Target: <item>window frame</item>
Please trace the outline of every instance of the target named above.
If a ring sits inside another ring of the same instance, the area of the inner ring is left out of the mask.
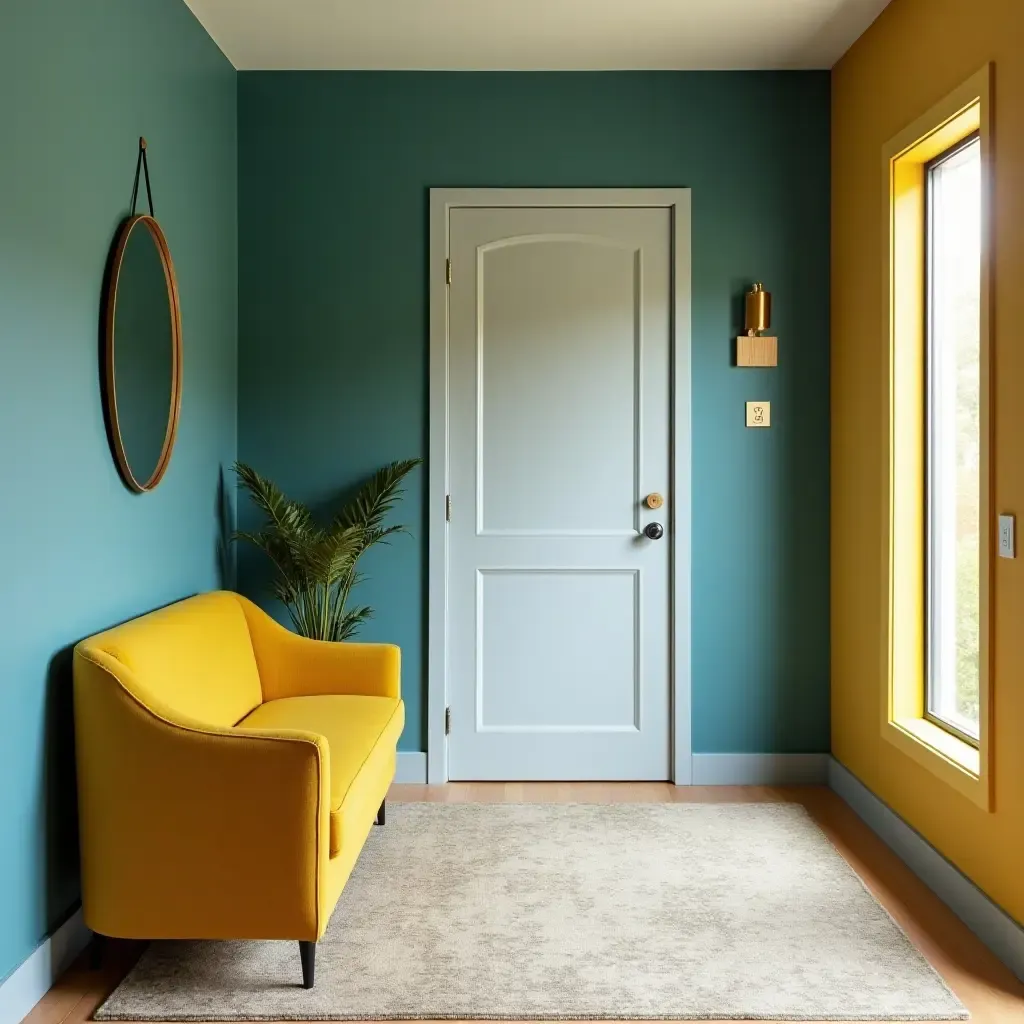
[[[938,661],[935,586],[934,582],[939,553],[934,537],[935,480],[932,471],[934,445],[932,412],[936,387],[934,369],[934,225],[933,171],[976,144],[981,160],[981,132],[979,128],[955,142],[923,165],[924,236],[923,251],[925,262],[924,285],[924,389],[925,437],[924,470],[925,474],[924,511],[925,572],[924,589],[925,613],[924,632],[925,636],[923,718],[975,749],[980,748],[980,712],[979,717],[979,736],[974,736],[932,709],[935,689],[935,666]],[[981,337],[979,324],[979,373],[981,369]],[[979,290],[980,284],[982,254],[979,249]],[[984,502],[979,494],[981,514],[984,514]],[[979,605],[981,598],[981,580],[979,575]],[[983,560],[985,552],[979,551],[979,558]]]
[[[882,640],[879,646],[878,704],[881,737],[906,757],[985,811],[993,811],[994,794],[991,608],[994,544],[992,473],[992,215],[992,104],[994,67],[990,62],[882,146],[879,181],[883,396],[879,467],[881,548],[878,599]],[[979,743],[976,748],[925,717],[926,576],[925,475],[925,165],[974,132],[980,133],[982,188],[980,423],[980,616]]]

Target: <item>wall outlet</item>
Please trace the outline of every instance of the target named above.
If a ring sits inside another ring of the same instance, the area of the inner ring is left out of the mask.
[[[770,402],[758,402],[746,402],[746,427],[752,427],[765,428],[770,427]]]
[[[1015,516],[1011,514],[998,516],[998,548],[999,558],[1015,559]]]

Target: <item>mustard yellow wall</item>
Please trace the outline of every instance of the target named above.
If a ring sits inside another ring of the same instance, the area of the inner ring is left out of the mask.
[[[832,591],[832,739],[834,755],[1016,919],[1024,923],[1024,574],[1024,558],[994,561],[994,809],[986,813],[884,740],[879,729],[882,652],[882,498],[885,409],[882,246],[885,207],[879,178],[883,145],[990,60],[995,63],[994,114],[994,478],[995,510],[1024,514],[1024,0],[895,0],[835,68],[832,85]]]

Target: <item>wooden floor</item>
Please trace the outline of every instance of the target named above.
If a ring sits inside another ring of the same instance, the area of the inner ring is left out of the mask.
[[[667,784],[505,784],[451,784],[439,787],[395,784],[389,798],[398,801],[487,802],[736,802],[773,801],[796,802],[805,806],[831,841],[968,1008],[975,1024],[1024,1024],[1024,987],[855,815],[834,793],[824,788],[708,787],[677,788]],[[25,1019],[28,1024],[74,1024],[91,1019],[92,1013],[132,965],[143,947],[136,943],[116,943],[108,953],[104,968],[93,972],[82,962],[73,967]]]

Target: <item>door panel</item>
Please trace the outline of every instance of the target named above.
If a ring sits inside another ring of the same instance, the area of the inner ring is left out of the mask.
[[[639,333],[634,329],[639,315],[635,277],[636,252],[608,244],[601,238],[564,240],[535,237],[486,246],[480,252],[477,282],[482,323],[478,333],[478,509],[480,533],[563,535],[636,532],[633,508],[638,464],[635,425]],[[593,402],[581,403],[570,399],[579,380],[586,379]],[[559,458],[537,459],[534,453],[547,447],[556,438]],[[592,452],[602,451],[602,473],[593,473]],[[589,364],[585,375],[580,372],[579,359]]]
[[[476,696],[478,732],[633,731],[639,727],[639,609],[637,575],[633,570],[488,570],[478,572],[478,638]]]
[[[669,539],[649,540],[642,531],[649,522],[668,523],[668,506],[651,512],[642,500],[652,491],[669,497],[670,214],[665,208],[456,208],[450,212],[449,367],[449,468],[452,515],[449,531],[449,700],[452,710],[448,776],[453,779],[665,779],[669,777]]]

